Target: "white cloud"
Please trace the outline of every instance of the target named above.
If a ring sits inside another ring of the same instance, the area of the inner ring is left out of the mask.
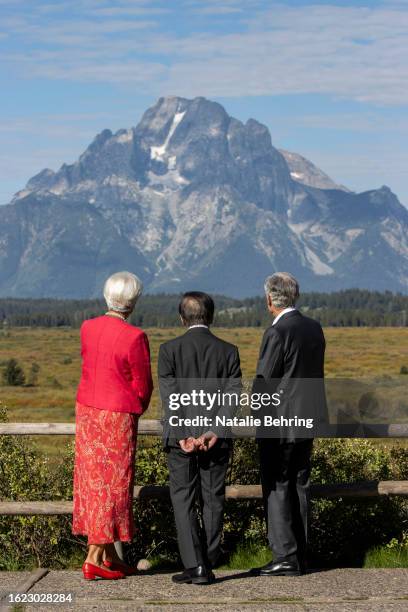
[[[315,129],[335,130],[347,132],[366,133],[378,134],[383,133],[389,134],[408,132],[408,117],[404,116],[389,116],[371,111],[367,111],[363,113],[341,113],[337,112],[334,114],[314,114],[306,113],[295,118],[291,117],[291,125]]]
[[[145,92],[153,94],[176,92],[182,95],[232,96],[319,93],[388,105],[408,103],[408,11],[401,6],[396,7],[364,8],[324,5],[301,7],[275,5],[269,10],[248,10],[233,19],[246,20],[244,31],[237,32],[200,32],[176,36],[165,23],[157,21],[139,19],[138,11],[163,10],[153,2],[129,3],[120,2],[115,7],[91,0],[82,0],[83,11],[75,19],[75,13],[48,17],[47,21],[21,13],[2,20],[9,34],[31,45],[30,52],[3,54],[3,62],[26,76],[83,81],[103,81],[120,84],[139,83],[143,80]],[[218,2],[188,2],[184,11],[241,11],[245,3],[225,0]],[[167,61],[158,60],[157,55],[163,55]],[[131,11],[127,19],[123,11]]]
[[[91,139],[95,136],[95,132],[91,125],[96,123],[100,126],[101,120],[105,122],[109,120],[116,119],[116,115],[104,112],[94,112],[90,113],[58,113],[36,114],[30,117],[20,116],[11,117],[7,120],[0,121],[0,133],[3,139],[8,135],[13,135],[17,138],[19,134],[23,134],[25,139],[29,136],[38,135],[44,138],[67,137],[75,141],[76,135],[73,131],[73,127],[79,124],[81,125],[81,138],[87,138]],[[89,125],[88,129],[84,130],[83,125]]]
[[[152,15],[162,15],[167,14],[172,11],[168,8],[150,7],[138,7],[124,6],[120,7],[116,6],[114,7],[110,6],[108,7],[98,7],[94,9],[94,15],[102,17],[129,16]]]
[[[229,15],[237,13],[243,13],[244,9],[241,7],[236,5],[220,4],[215,5],[203,6],[195,8],[195,13],[203,15]]]
[[[389,0],[375,8],[326,5],[296,6],[270,3],[266,11],[258,0],[181,0],[175,3],[157,0],[64,0],[37,4],[35,12],[27,0],[0,0],[2,18],[0,25],[2,60],[6,73],[27,79],[43,78],[54,81],[113,84],[124,91],[122,98],[137,100],[135,93],[156,96],[171,93],[188,97],[203,95],[210,97],[316,93],[381,105],[406,105],[408,101],[408,3]],[[392,146],[399,133],[405,139],[408,122],[402,115],[369,109],[362,103],[363,113],[338,113],[334,108],[332,116],[306,113],[299,107],[299,117],[282,115],[281,127],[271,131],[283,134],[289,121],[301,127],[380,135],[377,147],[362,137],[360,150],[348,145],[342,152],[331,146],[324,149],[299,151],[309,157],[337,180],[357,189],[388,183],[398,193],[406,193],[406,149]],[[102,127],[116,124],[119,115],[125,127],[136,123],[137,116],[125,122],[120,114],[101,116],[82,114],[9,119],[0,123],[3,154],[0,159],[0,170],[6,179],[15,176],[20,188],[28,177],[43,167],[74,159]],[[180,21],[183,27],[176,31]]]
[[[233,96],[308,93],[323,93],[382,104],[404,104],[408,102],[408,65],[405,59],[408,53],[408,10],[381,8],[376,9],[326,6],[290,7],[277,5],[272,10],[255,12],[247,22],[245,31],[238,33],[198,33],[178,37],[170,33],[164,34],[156,32],[157,22],[134,19],[108,18],[91,22],[84,18],[59,21],[46,27],[40,22],[15,20],[8,25],[17,35],[24,36],[37,45],[53,45],[55,56],[46,58],[40,48],[34,48],[29,57],[15,56],[15,67],[36,76],[83,81],[85,79],[118,83],[139,82],[134,70],[142,73],[148,93],[176,91],[184,95]],[[205,9],[239,10],[238,4],[222,4],[201,7]],[[166,65],[152,59],[161,53],[167,57]],[[93,58],[87,56],[88,51],[95,54]],[[24,70],[25,65],[29,64],[29,70]],[[72,46],[75,54],[70,56]]]
[[[30,76],[37,76],[42,78],[55,79],[62,79],[89,83],[90,82],[108,82],[112,84],[126,85],[128,87],[132,85],[140,85],[144,86],[152,79],[156,79],[156,83],[165,73],[165,67],[159,64],[130,61],[125,63],[109,62],[105,62],[97,63],[93,61],[81,61],[80,64],[67,62],[63,68],[50,63],[40,66],[34,64],[30,69]]]

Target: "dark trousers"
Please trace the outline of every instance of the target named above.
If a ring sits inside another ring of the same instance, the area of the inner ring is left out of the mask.
[[[288,442],[277,439],[263,439],[258,441],[260,456],[261,479],[268,533],[269,544],[277,561],[297,561],[301,569],[305,567],[308,525],[311,458],[313,440],[308,440],[293,442]]]
[[[230,454],[230,448],[217,443],[210,451],[188,454],[183,452],[180,447],[168,447],[168,461],[171,499],[174,511],[180,555],[184,566],[187,569],[202,565],[214,565],[219,555],[222,532],[225,491],[225,480]]]

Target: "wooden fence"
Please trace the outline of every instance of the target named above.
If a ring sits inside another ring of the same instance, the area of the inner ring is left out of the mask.
[[[396,495],[408,496],[408,481],[366,481],[368,482],[311,485],[311,493],[313,497],[336,498],[365,498]],[[38,501],[34,502],[0,501],[0,515],[67,515],[72,513],[72,501]],[[0,423],[0,435],[75,435],[75,423]],[[408,437],[408,425],[400,424],[396,425],[369,425],[356,436],[356,427],[351,425],[333,426],[327,430],[327,436],[334,435],[344,437],[397,437],[404,438]],[[262,495],[260,485],[234,485],[226,487],[226,499],[261,499]],[[167,498],[169,494],[168,486],[147,485],[134,487],[134,495],[136,499]],[[139,435],[161,436],[162,428],[159,420],[142,419],[139,424]],[[249,430],[246,435],[254,435]],[[240,436],[244,433],[240,429]]]

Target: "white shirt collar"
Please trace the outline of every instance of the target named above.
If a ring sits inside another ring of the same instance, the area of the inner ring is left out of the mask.
[[[208,330],[208,326],[204,324],[196,324],[189,326],[188,330],[189,329],[198,328],[207,328]]]
[[[297,309],[293,307],[289,307],[284,309],[275,317],[275,318],[272,323],[272,325],[274,325],[279,321],[281,317],[288,313],[293,311]]]

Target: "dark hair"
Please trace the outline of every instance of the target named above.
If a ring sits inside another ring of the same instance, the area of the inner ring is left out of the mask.
[[[210,325],[213,321],[214,313],[214,302],[210,295],[203,292],[195,291],[183,293],[183,295],[179,305],[179,313],[185,323],[189,326],[196,324]]]

